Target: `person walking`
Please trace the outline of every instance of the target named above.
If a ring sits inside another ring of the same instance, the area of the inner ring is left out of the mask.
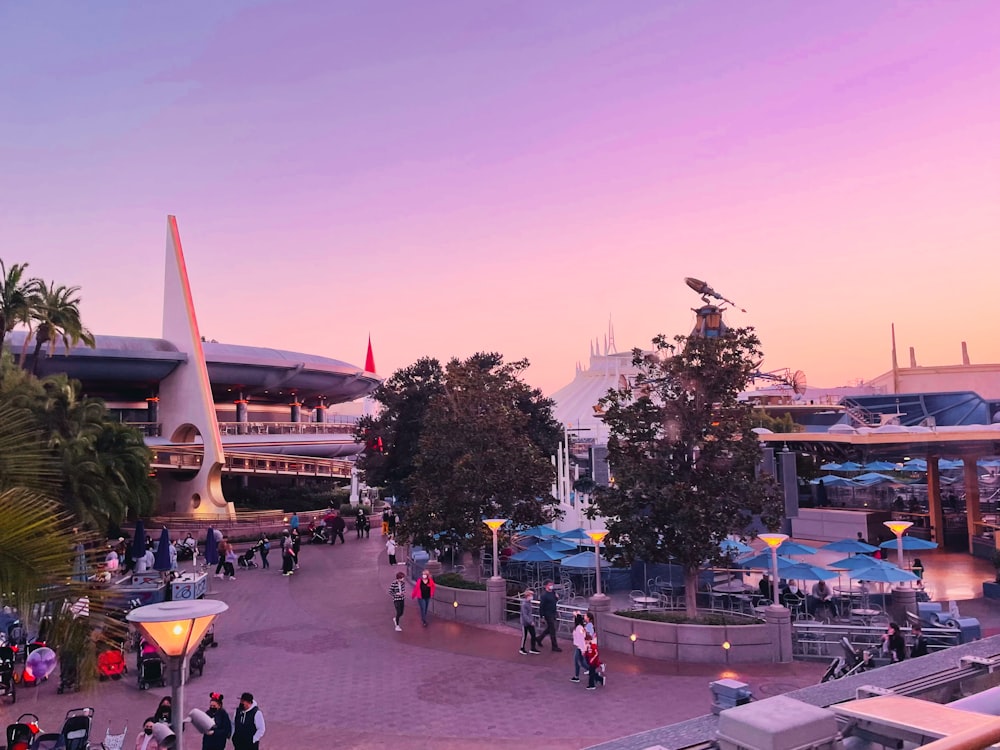
[[[289,532],[286,530],[283,534],[281,543],[282,561],[282,575],[289,576],[293,574],[294,562],[294,554],[291,540]]]
[[[268,555],[270,550],[270,543],[268,537],[265,535],[260,538],[260,551],[262,563],[262,569],[269,569]]]
[[[155,722],[153,717],[148,717],[143,723],[143,730],[138,734],[135,744],[135,750],[160,750],[159,742],[153,737],[153,730]]]
[[[293,513],[289,521],[289,526],[290,530],[294,532],[299,530],[300,520],[297,512],[293,512]]]
[[[338,511],[332,520],[332,527],[331,544],[335,544],[338,537],[340,540],[341,544],[346,544],[344,533],[346,527],[346,523]]]
[[[553,652],[561,652],[557,642],[557,606],[558,596],[553,590],[553,583],[550,579],[544,582],[544,592],[540,599],[539,614],[545,622],[545,628],[538,638],[538,645],[544,644],[545,637],[549,637]]]
[[[395,612],[393,619],[395,632],[402,632],[401,621],[404,609],[406,588],[405,574],[399,571],[390,587],[389,592],[392,598]]]
[[[894,663],[903,661],[906,657],[906,646],[899,627],[897,623],[892,622],[888,625],[886,633],[881,636],[883,643],[882,651],[890,656],[890,661]]]
[[[587,633],[585,627],[584,614],[576,613],[574,620],[574,626],[572,634],[572,639],[574,647],[574,675],[569,679],[573,682],[579,683],[581,670],[587,671],[589,668],[584,655],[587,647]]]
[[[522,627],[522,641],[519,653],[523,655],[540,653],[537,647],[537,637],[534,623],[533,602],[533,590],[529,588],[525,590],[520,606],[520,623]],[[530,638],[530,651],[527,650],[529,636]]]
[[[913,624],[911,628],[912,644],[910,651],[910,658],[914,658],[927,655],[929,653],[928,642],[922,631],[922,625],[918,622]]]
[[[588,684],[586,689],[591,690],[596,690],[596,682],[600,682],[602,686],[606,686],[606,680],[604,674],[600,671],[603,665],[598,650],[596,636],[587,635],[586,638],[586,649],[584,654],[588,667]]]
[[[360,503],[356,511],[356,538],[358,539],[367,538],[369,525],[368,521],[368,517],[364,510],[363,506]]]
[[[232,544],[227,541],[225,544],[226,548],[225,561],[225,573],[229,580],[235,580],[235,566],[238,560],[238,556]]]
[[[224,576],[223,572],[225,568],[226,545],[228,544],[228,536],[223,535],[221,539],[217,541],[217,547],[218,561],[214,577],[222,579]]]
[[[266,731],[263,715],[252,694],[245,691],[241,696],[240,703],[233,722],[233,731],[232,738],[234,750],[259,750],[259,744]]]
[[[381,518],[382,522],[382,536],[389,536],[389,519],[390,511],[387,505],[383,510]]]
[[[223,694],[213,691],[209,696],[209,707],[206,713],[215,721],[215,727],[203,735],[202,744],[202,750],[224,750],[232,734],[232,722],[230,716],[223,707]]]
[[[293,569],[298,571],[299,567],[301,541],[301,537],[297,528],[291,530],[290,534],[293,556]]]
[[[423,570],[411,593],[411,598],[417,599],[421,616],[422,624],[425,628],[428,624],[427,618],[430,600],[432,599],[435,589],[435,582],[427,570]]]
[[[388,564],[392,566],[397,565],[396,552],[397,546],[394,537],[390,536],[386,542],[386,546],[388,557]]]

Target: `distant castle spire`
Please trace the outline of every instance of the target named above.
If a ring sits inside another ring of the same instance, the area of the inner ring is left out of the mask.
[[[366,372],[377,373],[374,359],[370,333],[369,335],[366,359],[364,368]]]

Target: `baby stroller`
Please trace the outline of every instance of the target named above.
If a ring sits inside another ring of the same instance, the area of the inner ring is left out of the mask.
[[[127,665],[121,648],[108,648],[99,654],[97,660],[97,667],[100,681],[104,681],[108,679],[117,680],[121,679],[122,674],[127,673]]]
[[[60,682],[57,689],[57,694],[62,694],[67,691],[75,691],[79,690],[79,666],[76,656],[66,649],[59,654],[60,678]]]
[[[110,720],[105,737],[101,744],[102,750],[125,750],[128,730],[128,726],[126,722],[121,734],[111,735],[111,731]]]
[[[192,560],[197,550],[197,541],[189,534],[185,539],[176,545],[178,561]]]
[[[314,544],[326,544],[329,538],[326,528],[322,526],[318,526],[313,530],[310,542]]]
[[[16,703],[16,687],[14,675],[14,668],[15,652],[8,646],[0,646],[0,695],[8,699],[11,704]]]
[[[258,566],[254,559],[255,554],[259,552],[263,547],[263,541],[259,541],[247,550],[243,554],[238,557],[238,561],[239,567],[244,569],[257,568]]]
[[[841,643],[844,653],[844,658],[835,658],[822,677],[821,682],[826,682],[866,671],[874,667],[873,660],[873,653],[868,650],[858,650],[850,642],[847,636],[841,638]]]
[[[37,715],[30,713],[25,713],[18,717],[16,722],[7,726],[5,735],[7,750],[30,750],[35,738],[40,732]]]
[[[6,636],[6,646],[12,649],[15,657],[15,661],[24,661],[27,655],[26,648],[28,642],[26,629],[20,620],[16,619],[9,623]]]
[[[141,691],[153,686],[165,687],[165,681],[163,661],[152,645],[144,641],[141,645],[137,663],[138,679],[138,686]]]
[[[94,708],[77,708],[67,712],[61,732],[41,734],[36,737],[30,750],[89,750],[89,736],[94,712]]]
[[[205,653],[206,647],[204,639],[189,659],[189,676],[193,678],[197,671],[198,676],[202,676],[206,661]]]

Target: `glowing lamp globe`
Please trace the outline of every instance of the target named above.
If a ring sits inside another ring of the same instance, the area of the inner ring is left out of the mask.
[[[886,521],[882,523],[896,535],[900,536],[913,525],[913,522],[905,521]]]
[[[216,617],[228,609],[228,605],[221,601],[202,599],[200,600],[163,602],[136,608],[127,614],[126,619],[134,623],[149,640],[157,645],[167,657],[185,657],[194,652]]]

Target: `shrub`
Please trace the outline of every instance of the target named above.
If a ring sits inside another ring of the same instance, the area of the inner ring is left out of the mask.
[[[454,573],[443,573],[434,579],[436,584],[447,587],[454,588],[474,590],[486,590],[486,584],[475,581],[470,581],[463,578],[460,574]]]

